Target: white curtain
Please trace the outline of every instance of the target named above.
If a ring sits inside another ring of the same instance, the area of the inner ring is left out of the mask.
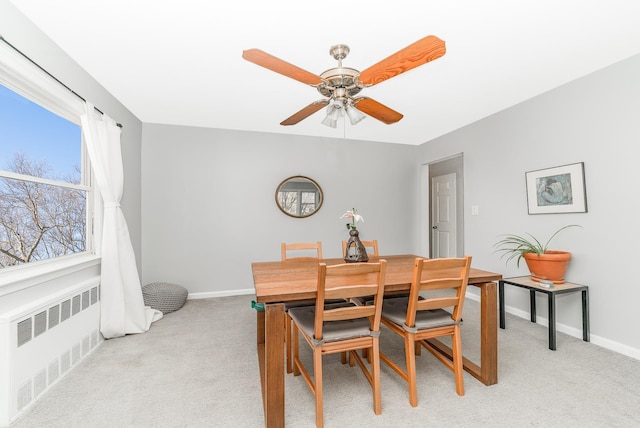
[[[62,117],[80,126],[80,117],[84,111],[84,102],[70,91],[41,70],[6,43],[2,42],[0,46],[0,83]]]
[[[87,102],[85,107],[86,111],[81,117],[82,127],[88,152],[104,204],[103,229],[101,244],[101,316],[100,331],[106,339],[147,331],[152,323],[162,317],[162,312],[149,307],[145,307],[133,249],[126,221],[120,206],[124,179],[120,141],[120,129],[112,119],[105,115],[98,115],[91,103]]]

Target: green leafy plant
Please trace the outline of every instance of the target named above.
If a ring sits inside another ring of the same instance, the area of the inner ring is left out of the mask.
[[[534,253],[538,255],[544,254],[547,250],[550,242],[559,232],[571,227],[582,227],[579,225],[574,224],[564,226],[551,235],[544,245],[536,238],[527,232],[527,236],[512,234],[499,235],[504,237],[494,244],[497,252],[501,252],[502,254],[501,258],[507,257],[506,262],[516,259],[516,264],[519,268],[519,264],[525,253]]]

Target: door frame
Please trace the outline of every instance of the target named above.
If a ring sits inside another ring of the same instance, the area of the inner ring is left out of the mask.
[[[463,152],[455,155],[428,163],[422,165],[420,171],[419,226],[420,234],[419,253],[431,257],[432,221],[431,215],[432,209],[431,181],[432,177],[452,173],[456,173],[456,256],[461,258],[464,254],[464,163]]]

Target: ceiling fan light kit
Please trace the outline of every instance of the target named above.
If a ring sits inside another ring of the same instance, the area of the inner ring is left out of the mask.
[[[338,119],[342,118],[346,115],[353,126],[358,123],[367,116],[361,112],[355,107],[350,99],[340,100],[337,99],[330,102],[326,110],[326,116],[321,123],[332,128],[336,128]]]
[[[354,126],[368,115],[386,124],[394,124],[403,118],[402,114],[370,98],[357,96],[363,89],[382,82],[440,57],[446,53],[445,42],[435,36],[426,36],[377,63],[361,72],[355,69],[342,66],[342,61],[351,51],[346,44],[333,45],[329,52],[338,62],[338,66],[327,70],[319,75],[314,74],[262,51],[258,49],[243,50],[243,58],[258,65],[316,88],[324,98],[313,102],[283,121],[280,125],[287,126],[294,125],[326,106],[328,112],[321,123],[336,129],[338,119],[346,115]]]

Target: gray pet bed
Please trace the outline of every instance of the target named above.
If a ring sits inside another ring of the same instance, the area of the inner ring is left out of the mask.
[[[165,314],[178,310],[184,305],[188,295],[188,291],[183,287],[177,284],[166,283],[162,282],[156,282],[145,285],[142,288],[143,297],[145,305],[158,310]]]

